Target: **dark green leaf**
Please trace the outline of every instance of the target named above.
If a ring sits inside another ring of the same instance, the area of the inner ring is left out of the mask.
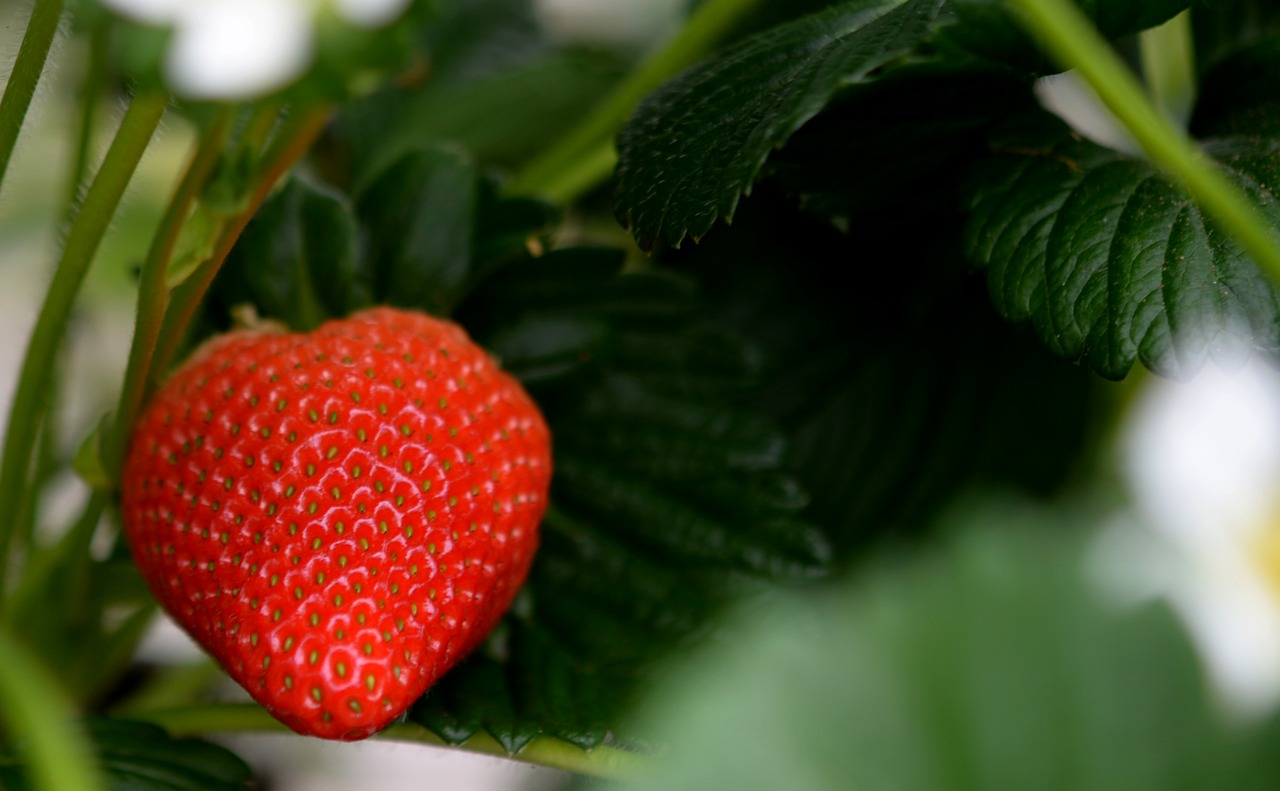
[[[1203,669],[1179,624],[1163,606],[1121,612],[1086,583],[1084,552],[1078,537],[1090,520],[990,505],[949,522],[943,529],[954,536],[945,549],[909,562],[882,563],[842,590],[742,610],[735,621],[737,632],[687,665],[659,695],[645,720],[647,736],[669,746],[639,788],[751,791],[755,789],[932,789],[1149,791],[1270,788],[1279,769],[1268,730],[1226,721],[1205,688]]]
[[[1011,322],[1030,321],[1043,342],[1058,356],[1083,360],[1100,375],[1123,378],[1136,359],[1158,373],[1176,377],[1193,375],[1210,355],[1236,356],[1250,348],[1269,355],[1280,349],[1280,308],[1275,291],[1237,245],[1217,228],[1171,179],[1146,162],[1083,140],[1050,115],[1041,112],[1013,121],[991,139],[991,155],[980,167],[968,191],[971,210],[966,243],[971,262],[988,270],[989,290],[998,310]],[[1205,141],[1202,147],[1250,197],[1268,223],[1280,226],[1280,208],[1271,187],[1280,177],[1280,139],[1237,136]]]
[[[881,0],[863,0],[845,4],[748,39],[722,55],[685,73],[643,102],[619,138],[618,192],[619,218],[646,250],[659,242],[677,246],[687,235],[696,239],[707,232],[719,216],[731,217],[740,195],[750,187],[770,151],[821,110],[839,89],[863,80],[883,66],[913,51],[927,36],[943,5],[943,0],[909,0],[901,5]]]
[[[951,200],[950,190],[956,171],[982,150],[987,128],[1018,106],[1035,102],[1025,81],[1000,73],[939,68],[936,63],[902,68],[875,82],[843,91],[823,112],[799,129],[780,150],[771,155],[763,174],[777,181],[785,191],[798,196],[803,207],[847,227],[853,215],[900,204],[906,212],[920,213],[921,205]]]
[[[343,315],[372,303],[372,276],[357,248],[357,228],[347,199],[335,190],[295,177],[265,203],[245,230],[214,282],[211,298],[216,311],[225,312],[240,303],[253,303],[262,316],[279,319],[297,330],[311,329],[330,316]]]
[[[436,314],[447,314],[464,291],[470,269],[477,198],[477,177],[472,165],[460,155],[443,149],[421,149],[395,162],[361,193],[356,207],[365,231],[366,254],[377,272],[376,292],[392,304],[423,309]]]
[[[911,214],[892,208],[881,214],[855,217],[847,234],[798,211],[768,187],[742,204],[740,221],[692,249],[669,254],[670,264],[696,276],[707,291],[709,308],[752,340],[761,351],[767,385],[759,397],[759,406],[783,428],[789,460],[811,501],[804,515],[822,528],[843,560],[887,535],[917,530],[961,488],[978,482],[1049,494],[1062,484],[1085,445],[1093,403],[1091,375],[1046,354],[1028,333],[1013,331],[984,302],[981,280],[966,271],[961,258],[961,219],[930,204],[949,208],[949,197],[918,196]]]
[[[198,739],[172,739],[161,729],[153,725],[116,719],[90,718],[86,725],[109,789],[113,791],[243,791],[250,788],[251,770],[243,760],[223,747]],[[33,787],[17,772],[6,771],[5,764],[14,758],[0,753],[0,777],[9,791],[24,791]]]
[[[1202,75],[1214,70],[1224,59],[1269,37],[1280,34],[1280,6],[1268,0],[1219,0],[1196,6],[1191,16],[1194,38],[1195,66]]]
[[[477,81],[441,82],[434,80],[420,86],[392,88],[358,102],[343,113],[329,143],[342,151],[349,172],[345,177],[358,187],[393,161],[425,143],[448,143],[462,146],[481,164],[511,166],[548,147],[558,134],[564,133],[618,78],[621,69],[615,59],[596,54],[552,52],[533,61]]]
[[[852,87],[874,83],[905,67],[928,63],[939,73],[990,70],[1023,82],[1051,70],[1005,3],[998,0],[854,0],[756,35],[680,75],[644,101],[618,138],[617,216],[645,250],[658,245],[678,246],[686,236],[699,240],[721,216],[731,220],[741,195],[749,191],[770,154],[827,105]],[[1187,0],[1155,0],[1138,3],[1110,3],[1094,0],[1084,7],[1108,36],[1128,35],[1167,19],[1190,4]],[[981,99],[977,116],[990,115],[992,96]],[[873,180],[859,194],[870,196],[877,185]],[[902,157],[884,156],[881,162],[900,163]],[[838,129],[815,134],[839,135]],[[867,158],[881,153],[870,147]],[[1015,91],[1013,107],[1022,103]]]
[[[1219,61],[1203,80],[1192,123],[1193,132],[1199,137],[1213,137],[1234,135],[1280,137],[1280,99],[1270,87],[1280,80],[1280,12],[1276,12],[1272,25],[1275,30],[1271,35],[1240,49]]]

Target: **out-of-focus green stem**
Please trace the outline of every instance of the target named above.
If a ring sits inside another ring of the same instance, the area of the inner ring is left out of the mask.
[[[71,310],[91,263],[127,185],[151,139],[168,102],[168,95],[147,93],[134,97],[70,230],[27,348],[7,422],[0,468],[0,599],[6,590],[5,580],[16,517],[22,512],[22,499],[31,496],[26,487],[42,410],[48,394],[57,350],[64,336]]]
[[[79,93],[79,123],[68,181],[66,201],[68,219],[72,218],[79,199],[81,185],[89,168],[99,105],[106,86],[106,80],[109,73],[106,60],[108,26],[100,22],[95,24],[90,37],[89,55]]]
[[[114,422],[104,449],[106,469],[116,477],[125,451],[130,430],[142,405],[154,350],[158,342],[163,318],[169,299],[166,276],[172,255],[192,206],[211,176],[227,141],[234,119],[234,112],[227,108],[221,111],[200,137],[185,174],[177,186],[158,227],[141,270],[133,340]]]
[[[0,718],[10,735],[26,744],[29,752],[31,775],[35,788],[45,791],[96,791],[106,788],[99,774],[86,738],[76,723],[72,708],[48,671],[40,665],[4,631],[0,630]]]
[[[286,122],[279,130],[264,156],[256,186],[245,211],[228,223],[217,240],[213,254],[173,291],[164,317],[147,387],[154,388],[173,357],[199,304],[222,264],[247,224],[270,193],[275,184],[307,151],[323,129],[333,108],[326,105],[312,110]]]
[[[506,758],[606,779],[622,780],[633,775],[648,763],[643,756],[608,746],[602,746],[587,750],[548,736],[538,736],[513,755],[489,735],[482,732],[455,746],[461,750]],[[256,704],[207,704],[144,712],[132,712],[131,717],[159,725],[177,739],[211,732],[289,732],[288,728]],[[442,746],[449,746],[445,741],[420,725],[407,723],[390,726],[374,738]]]
[[[561,201],[569,201],[608,178],[612,162],[603,171],[600,166],[611,158],[612,140],[642,99],[668,79],[707,55],[712,48],[743,15],[759,4],[760,0],[706,0],[699,4],[682,29],[671,42],[658,51],[624,81],[555,146],[529,164],[505,186],[510,194],[538,194]],[[611,149],[608,157],[600,154],[601,147]]]
[[[56,33],[63,8],[63,0],[36,0],[33,10],[8,82],[0,102],[0,183],[2,183],[14,148]]]
[[[1196,145],[1157,110],[1136,79],[1096,29],[1070,0],[1007,0],[1019,11],[1022,22],[1061,65],[1077,70],[1102,101],[1154,161],[1179,179],[1202,208],[1230,234],[1275,282],[1280,282],[1280,238],[1236,185]]]

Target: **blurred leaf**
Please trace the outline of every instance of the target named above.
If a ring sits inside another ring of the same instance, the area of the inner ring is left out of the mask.
[[[1191,16],[1194,38],[1195,66],[1202,76],[1214,70],[1222,60],[1269,37],[1280,34],[1280,7],[1269,0],[1218,0],[1218,2],[1197,5]]]
[[[750,791],[754,789],[1008,789],[1084,789],[1113,791],[1270,788],[1279,767],[1264,730],[1226,723],[1206,692],[1202,669],[1181,627],[1164,606],[1121,612],[1087,587],[1082,537],[1090,519],[990,504],[950,518],[941,530],[953,539],[924,557],[877,564],[842,589],[739,610],[733,634],[684,665],[649,706],[643,731],[668,748],[638,788]]]
[[[1017,106],[1035,102],[1026,82],[1003,73],[939,69],[935,63],[903,68],[877,81],[843,91],[822,112],[798,130],[781,149],[771,154],[762,174],[799,198],[802,207],[847,227],[855,215],[901,205],[901,211],[919,213],[921,204],[950,200],[950,187],[960,169],[983,151],[987,129]]]
[[[1085,363],[1108,378],[1122,378],[1137,359],[1155,372],[1174,377],[1192,376],[1209,356],[1239,357],[1243,350],[1272,354],[1280,349],[1280,303],[1273,288],[1241,249],[1187,197],[1178,184],[1147,162],[1085,141],[1049,113],[1039,112],[1013,120],[991,137],[991,155],[979,164],[967,192],[971,211],[965,240],[971,262],[987,269],[991,296],[1001,314],[1013,322],[1030,321],[1044,344],[1057,355]],[[1280,178],[1280,140],[1263,136],[1233,136],[1204,141],[1201,146],[1247,194],[1272,225],[1280,225],[1280,207],[1271,188]]]
[[[1219,60],[1214,68],[1207,72],[1200,87],[1200,95],[1192,121],[1192,131],[1200,137],[1241,136],[1280,138],[1280,99],[1268,87],[1280,79],[1280,11],[1276,11],[1270,23],[1271,33]]]
[[[435,148],[417,151],[387,168],[358,198],[357,211],[365,229],[366,253],[377,271],[376,292],[389,302],[403,307],[418,307],[436,315],[447,314],[464,290],[471,261],[477,196],[476,175],[470,163],[455,153]]]
[[[395,159],[426,143],[450,143],[464,147],[477,162],[510,167],[542,150],[567,129],[616,81],[622,72],[616,59],[599,53],[553,52],[480,80],[458,83],[430,81],[422,85],[392,88],[354,104],[341,115],[330,140],[330,155],[345,158],[346,178],[358,189]]]
[[[72,468],[81,479],[93,489],[108,491],[112,489],[114,484],[111,473],[104,462],[103,455],[102,440],[109,427],[110,415],[104,415],[91,433],[82,441],[72,460]]]
[[[757,397],[760,408],[784,430],[788,461],[811,500],[803,515],[821,527],[844,563],[889,534],[914,532],[931,521],[936,510],[966,486],[982,482],[1046,495],[1061,486],[1085,451],[1096,406],[1089,373],[1048,356],[1027,333],[1009,329],[984,301],[981,281],[967,272],[962,259],[962,220],[950,210],[950,196],[918,196],[909,215],[890,205],[883,213],[855,216],[847,234],[797,210],[768,187],[742,203],[740,220],[691,250],[668,252],[663,260],[699,278],[713,314],[754,342],[762,356],[764,388]]]
[[[367,261],[357,246],[357,227],[347,198],[336,191],[296,176],[265,203],[244,231],[216,279],[209,299],[224,312],[243,302],[252,302],[262,316],[280,319],[296,330],[312,329],[331,315],[342,315],[372,303],[373,284]]]
[[[90,718],[85,723],[109,788],[113,791],[242,791],[251,787],[252,776],[248,765],[232,752],[220,746],[198,739],[173,740],[160,728],[147,724],[116,719]],[[13,791],[26,791],[34,788],[17,768],[9,762],[20,756],[0,752],[0,786]]]

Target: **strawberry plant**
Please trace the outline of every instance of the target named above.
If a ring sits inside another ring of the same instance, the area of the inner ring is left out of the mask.
[[[578,37],[567,5],[533,0],[32,0],[0,11],[17,37],[0,107],[0,242],[10,263],[13,364],[0,464],[0,789],[264,788],[266,769],[227,735],[277,731],[345,757],[343,740],[394,740],[561,769],[570,787],[736,788],[1268,788],[1275,774],[1280,703],[1280,500],[1280,231],[1279,12],[1264,0],[706,0],[643,10],[665,24],[639,34],[640,9],[602,4],[635,38]],[[191,637],[197,663],[167,659],[148,648],[165,628]],[[122,346],[85,350],[123,304]],[[33,278],[44,294],[27,310],[23,288]]]

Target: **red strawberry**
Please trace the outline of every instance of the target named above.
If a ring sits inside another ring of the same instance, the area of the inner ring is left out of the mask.
[[[486,636],[510,604],[531,565],[550,478],[550,439],[546,425],[530,397],[454,324],[415,313],[379,307],[300,335],[257,330],[231,332],[202,346],[156,395],[136,425],[122,476],[122,514],[136,562],[164,607],[273,715],[300,733],[345,740],[365,738],[389,723]]]

